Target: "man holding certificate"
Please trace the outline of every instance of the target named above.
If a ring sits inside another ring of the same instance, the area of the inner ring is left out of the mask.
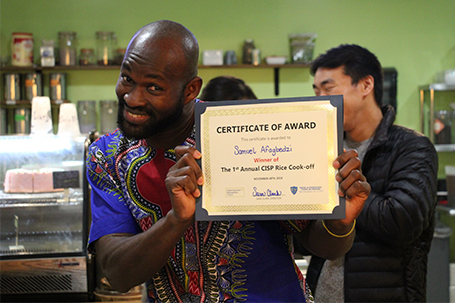
[[[338,195],[346,197],[345,216],[339,219],[321,220],[237,220],[233,218],[227,221],[212,220],[202,221],[195,220],[196,202],[207,180],[198,162],[206,156],[195,147],[195,100],[202,86],[202,80],[197,76],[198,44],[191,32],[180,24],[171,21],[161,20],[144,26],[133,37],[126,51],[116,89],[119,102],[118,130],[102,137],[91,145],[87,163],[87,172],[92,191],[92,224],[88,248],[94,251],[108,282],[118,291],[127,291],[131,288],[146,281],[148,302],[308,302],[313,300],[300,271],[293,261],[291,236],[294,232],[308,250],[324,258],[333,259],[345,254],[351,246],[355,233],[355,220],[370,192],[370,187],[360,169],[360,162],[355,151],[346,152],[334,159],[333,166],[337,171],[333,183],[339,183]]]

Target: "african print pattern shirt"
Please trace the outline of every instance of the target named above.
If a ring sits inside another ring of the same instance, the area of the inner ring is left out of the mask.
[[[149,302],[304,302],[312,299],[301,272],[293,260],[292,233],[301,231],[309,222],[302,221],[196,221],[185,233],[177,244],[165,267],[146,283]],[[104,235],[115,233],[128,233],[137,234],[150,228],[171,209],[171,204],[164,180],[169,169],[175,162],[174,150],[156,149],[147,145],[146,140],[129,140],[118,130],[100,138],[91,145],[87,162],[87,174],[92,190],[92,225],[90,233],[89,245]],[[195,145],[194,134],[183,144]]]

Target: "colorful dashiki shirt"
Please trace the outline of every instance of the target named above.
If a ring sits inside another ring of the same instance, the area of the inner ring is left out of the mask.
[[[308,221],[197,221],[186,232],[176,246],[165,267],[146,283],[149,302],[304,302],[313,300],[300,271],[293,260],[291,233],[300,231],[308,225]],[[91,145],[87,163],[87,172],[92,191],[92,224],[89,243],[111,233],[128,233],[137,234],[148,229],[170,210],[171,204],[164,182],[168,170],[175,162],[174,150],[155,149],[147,145],[145,140],[130,141],[118,130],[110,134],[103,136]],[[184,144],[195,144],[193,135]]]

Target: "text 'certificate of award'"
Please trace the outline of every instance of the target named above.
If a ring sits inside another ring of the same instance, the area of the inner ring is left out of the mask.
[[[200,162],[205,181],[196,206],[196,220],[265,220],[288,219],[345,218],[345,201],[337,195],[338,185],[335,178],[336,171],[331,164],[342,151],[343,115],[343,96],[325,96],[320,97],[285,98],[279,99],[204,102],[196,103],[196,133],[197,147],[203,155]]]

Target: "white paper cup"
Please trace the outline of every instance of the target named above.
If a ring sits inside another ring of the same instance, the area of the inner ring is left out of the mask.
[[[64,103],[60,105],[59,121],[58,128],[58,135],[60,136],[64,135],[73,136],[80,136],[79,124],[78,119],[76,104],[72,103]]]
[[[51,110],[51,105],[49,97],[34,97],[32,100],[32,104],[31,111],[32,109],[31,118],[31,128],[30,135],[42,135],[53,134],[53,130]]]

